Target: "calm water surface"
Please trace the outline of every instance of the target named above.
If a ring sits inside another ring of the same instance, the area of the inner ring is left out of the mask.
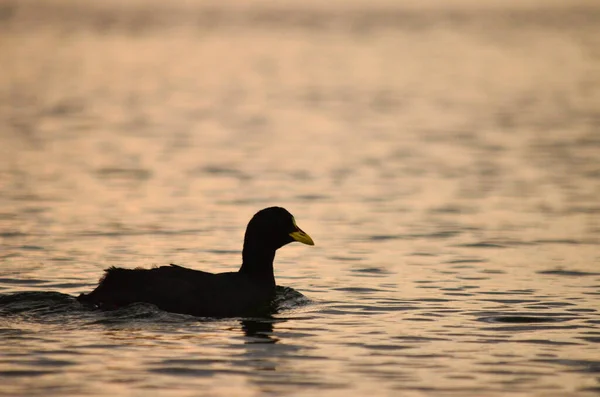
[[[0,5],[0,395],[171,396],[365,396],[598,396],[600,389],[600,12],[597,3],[498,2],[480,6],[463,1],[406,5],[385,2],[255,4],[133,3],[43,2],[1,1]],[[237,270],[245,224],[258,209],[273,205],[288,207],[317,246],[290,245],[277,252],[276,269],[279,311],[273,318],[212,320],[166,313],[146,304],[111,312],[83,309],[73,297],[94,287],[104,268],[176,264],[212,271]]]

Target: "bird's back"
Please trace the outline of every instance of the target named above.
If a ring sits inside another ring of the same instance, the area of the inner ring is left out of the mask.
[[[88,294],[83,294],[78,298],[81,302],[90,303],[106,309],[118,308],[136,302],[144,302],[153,304],[166,311],[203,316],[220,317],[243,316],[255,314],[259,311],[267,309],[274,293],[274,285],[267,285],[237,272],[221,273],[215,274],[172,265],[148,269],[126,269],[112,267],[108,269],[95,290]]]

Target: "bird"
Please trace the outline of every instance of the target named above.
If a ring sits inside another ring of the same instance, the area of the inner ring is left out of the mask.
[[[106,269],[96,288],[88,294],[83,293],[76,299],[81,303],[102,309],[110,310],[141,302],[152,304],[165,311],[202,317],[236,317],[251,316],[268,311],[276,290],[273,264],[276,250],[294,241],[309,245],[314,245],[312,238],[297,226],[294,216],[283,207],[269,207],[259,211],[252,217],[247,226],[244,239],[242,255],[242,264],[238,272],[212,273],[188,268],[172,264],[148,269],[142,268],[133,269],[114,267]]]

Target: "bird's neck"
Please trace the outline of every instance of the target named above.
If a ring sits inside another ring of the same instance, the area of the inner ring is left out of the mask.
[[[262,282],[267,283],[270,285],[275,286],[275,282],[273,266],[275,255],[275,250],[271,249],[267,249],[260,247],[249,247],[245,245],[243,251],[243,262],[239,272],[247,275]]]

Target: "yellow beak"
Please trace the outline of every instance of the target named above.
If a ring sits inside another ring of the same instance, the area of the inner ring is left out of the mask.
[[[297,230],[289,234],[294,240],[308,245],[314,245],[314,242],[310,236],[300,229],[298,228]]]
[[[294,217],[292,217],[292,222],[294,226],[296,229],[295,231],[289,234],[294,240],[308,245],[314,245],[314,242],[310,236],[300,229],[297,225]]]

